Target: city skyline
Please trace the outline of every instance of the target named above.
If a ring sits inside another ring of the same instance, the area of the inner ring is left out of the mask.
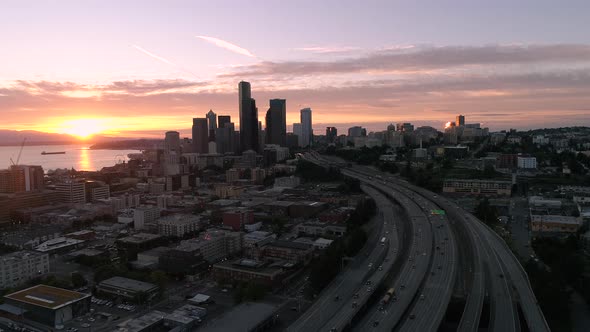
[[[391,3],[383,1],[337,3],[333,2],[291,5],[260,2],[248,5],[230,2],[212,4],[175,1],[165,7],[157,2],[134,2],[107,5],[103,2],[45,4],[37,2],[34,7],[15,1],[4,2],[0,18],[8,32],[1,37],[4,51],[0,56],[0,107],[4,116],[0,129],[19,130],[27,129],[84,136],[95,134],[125,137],[157,137],[164,130],[190,130],[190,119],[209,110],[237,118],[239,111],[235,101],[235,85],[242,80],[252,83],[259,101],[279,98],[288,100],[287,124],[297,122],[300,108],[311,107],[314,111],[314,130],[321,133],[326,125],[343,129],[357,123],[373,131],[392,122],[408,122],[440,128],[456,114],[468,114],[473,121],[482,123],[492,130],[566,126],[590,124],[587,90],[590,86],[590,41],[585,33],[587,2],[573,1],[566,6],[554,6],[549,2],[527,1],[516,4],[504,0],[489,6],[462,1],[435,2],[428,5]],[[274,30],[246,23],[261,14],[269,18]],[[280,11],[291,13],[287,18],[265,14]],[[314,24],[302,24],[301,15]],[[443,15],[441,8],[455,9]]]

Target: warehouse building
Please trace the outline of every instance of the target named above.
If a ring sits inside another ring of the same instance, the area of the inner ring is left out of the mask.
[[[56,327],[77,317],[85,314],[90,310],[91,295],[45,285],[38,285],[4,296],[5,302],[4,307],[8,307],[17,308],[27,318],[40,323]],[[6,310],[6,308],[1,309]]]

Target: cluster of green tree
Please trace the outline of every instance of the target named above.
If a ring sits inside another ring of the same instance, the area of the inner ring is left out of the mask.
[[[560,271],[548,270],[531,260],[525,264],[525,269],[529,277],[533,291],[548,323],[552,331],[571,331],[570,312],[570,304],[569,300],[570,294],[561,274]]]
[[[8,245],[4,243],[0,243],[0,255],[2,255],[14,252],[20,250],[16,247],[15,247]]]
[[[444,171],[440,169],[434,169],[434,165],[431,163],[427,164],[425,168],[413,169],[409,161],[408,162],[405,167],[401,170],[400,174],[411,182],[416,185],[435,192],[440,192],[442,188],[442,180],[444,176]]]
[[[308,161],[300,160],[297,164],[296,174],[305,180],[312,181],[327,182],[334,181],[340,179],[340,173],[338,169],[332,168],[327,169],[323,167]]]
[[[361,192],[360,182],[361,181],[355,178],[345,177],[344,178],[344,183],[343,183],[338,187],[337,191],[344,194],[357,193]]]
[[[234,292],[233,294],[235,303],[240,303],[244,301],[258,301],[263,299],[267,292],[267,288],[256,282],[252,281],[250,282],[241,282],[234,286]]]
[[[343,266],[344,258],[355,256],[363,247],[367,240],[367,233],[360,227],[376,214],[376,205],[374,199],[366,199],[358,203],[356,208],[351,214],[347,222],[347,230],[344,236],[335,240],[320,257],[314,260],[311,265],[310,282],[311,290],[316,294],[329,284],[332,279],[336,276]]]
[[[374,164],[378,162],[380,156],[386,153],[388,147],[384,145],[370,148],[366,147],[363,147],[359,149],[339,149],[334,151],[334,154],[344,159],[349,161],[356,162],[362,165],[370,165]]]
[[[498,221],[499,214],[497,208],[491,205],[487,197],[481,199],[475,209],[475,216],[480,220],[490,227],[495,225]]]
[[[360,227],[346,233],[344,237],[335,240],[320,257],[314,259],[311,264],[310,281],[311,290],[316,294],[322,291],[341,270],[344,265],[344,258],[351,257],[357,254],[359,250],[363,247],[367,239],[367,234]]]
[[[390,173],[395,174],[399,172],[399,168],[396,163],[392,162],[378,162],[377,165],[381,171]]]
[[[350,215],[347,221],[347,231],[349,231],[357,228],[368,222],[375,214],[377,210],[376,203],[372,198],[368,198],[360,201],[357,204],[354,211]]]
[[[533,246],[543,262],[549,266],[555,277],[562,284],[571,286],[578,291],[589,305],[590,303],[590,277],[584,272],[588,265],[586,257],[581,252],[579,245],[579,235],[586,231],[588,227],[584,227],[578,234],[578,236],[570,236],[564,240],[547,238],[545,239],[538,239],[533,242]]]

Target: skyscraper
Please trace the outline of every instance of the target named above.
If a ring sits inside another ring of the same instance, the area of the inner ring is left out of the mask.
[[[457,115],[456,118],[456,126],[464,126],[465,124],[465,116],[463,115]]]
[[[217,115],[211,109],[206,115],[206,116],[208,123],[209,135],[208,133],[209,141],[214,141],[215,139],[215,131],[217,128]]]
[[[240,127],[240,150],[243,152],[249,150],[258,151],[259,139],[258,135],[259,131],[258,124],[258,115],[255,100],[251,96],[251,87],[249,82],[241,81],[239,84],[239,105]]]
[[[336,139],[337,135],[337,129],[334,127],[326,127],[326,139],[328,143],[334,143]]]
[[[200,153],[208,153],[208,122],[206,118],[193,118],[192,134],[193,144],[193,152]]]
[[[177,153],[180,153],[180,136],[179,132],[175,131],[169,131],[165,133],[165,149],[168,153],[169,152],[173,151]]]
[[[282,146],[286,146],[286,99],[270,99],[270,107],[266,114],[266,144],[276,144]]]
[[[297,136],[297,146],[301,147],[302,145],[302,127],[301,123],[294,123],[293,126],[293,134]]]
[[[300,110],[301,130],[301,146],[304,147],[311,146],[313,142],[312,116],[312,110],[309,108],[305,108]]]
[[[221,115],[219,116],[218,117],[218,128],[224,128],[225,124],[227,124],[231,123],[231,116],[227,115]]]

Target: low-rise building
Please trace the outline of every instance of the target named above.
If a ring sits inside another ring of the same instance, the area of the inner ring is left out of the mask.
[[[451,194],[464,194],[483,195],[506,196],[510,196],[512,189],[512,183],[509,181],[465,179],[445,179],[443,185],[443,192]]]
[[[520,169],[536,169],[537,167],[537,162],[536,157],[526,156],[518,156],[517,159],[517,167]]]
[[[91,295],[45,285],[38,285],[9,294],[4,296],[5,303],[11,306],[18,308],[23,312],[25,317],[34,321],[54,327],[59,326],[75,318],[86,314],[90,309]]]
[[[247,302],[234,307],[231,310],[220,317],[210,322],[199,330],[203,332],[215,332],[238,331],[249,332],[262,331],[266,330],[275,323],[276,319],[275,313],[279,308],[270,304],[258,302],[254,303]]]
[[[568,216],[552,215],[531,215],[531,229],[533,232],[544,233],[574,233],[578,231],[582,224],[581,218],[577,217]]]
[[[230,227],[234,231],[241,231],[244,227],[246,225],[254,223],[254,211],[244,208],[234,208],[224,211],[222,214],[222,221],[223,225]]]
[[[296,231],[303,234],[313,236],[320,236],[339,237],[343,236],[346,231],[346,226],[343,224],[336,224],[326,223],[314,221],[302,223],[296,226]]]
[[[0,256],[0,289],[12,288],[20,286],[32,279],[45,275],[50,272],[49,258],[49,254],[32,251],[19,251]]]
[[[145,224],[155,222],[160,216],[160,209],[156,206],[141,206],[134,209],[133,219],[134,223],[134,229],[140,230],[144,228]]]
[[[167,236],[181,237],[187,234],[192,233],[201,229],[200,217],[195,215],[185,214],[176,214],[163,217],[158,220],[158,231],[160,235]]]
[[[115,243],[119,252],[119,255],[123,258],[125,258],[130,261],[137,259],[137,253],[148,250],[157,247],[163,243],[163,237],[157,234],[143,233],[139,233],[123,238],[117,239]]]
[[[205,260],[211,263],[213,263],[232,255],[239,253],[242,249],[242,244],[241,233],[221,230],[209,230],[201,234],[196,238],[181,241],[181,242],[177,249],[182,248],[200,253]]]
[[[276,240],[265,245],[262,249],[262,257],[267,258],[280,259],[295,263],[300,263],[305,264],[311,260],[313,253],[313,247],[308,244],[291,241]]]
[[[97,292],[102,295],[138,303],[146,303],[157,296],[158,292],[158,286],[154,284],[149,283],[127,278],[117,276],[101,281],[96,287]]]
[[[333,240],[321,238],[317,238],[313,243],[313,246],[318,249],[320,250],[324,250],[328,248],[333,242]]]
[[[64,253],[72,250],[73,249],[81,247],[85,241],[72,238],[63,237],[59,237],[44,242],[39,244],[35,249],[36,251],[49,254]]]
[[[261,285],[270,289],[275,289],[281,287],[283,278],[285,274],[283,269],[279,267],[273,266],[269,263],[250,259],[245,259],[241,258],[233,261],[217,263],[213,265],[212,272],[213,278],[220,284],[224,284],[233,283],[234,281],[245,282],[252,282]]]

